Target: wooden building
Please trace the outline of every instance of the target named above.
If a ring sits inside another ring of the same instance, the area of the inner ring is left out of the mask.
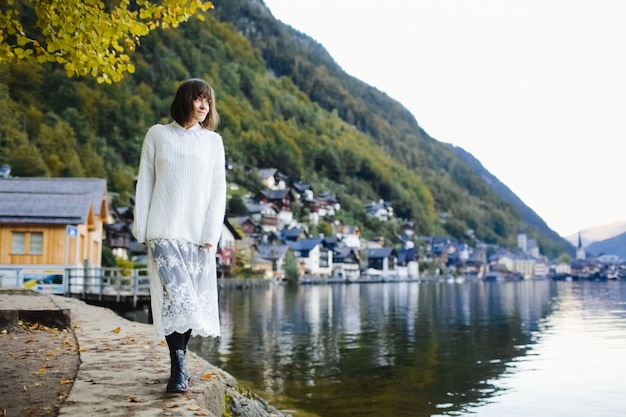
[[[86,262],[93,266],[100,266],[103,235],[103,224],[107,222],[108,214],[107,187],[105,179],[91,178],[10,178],[0,178],[0,268],[12,267],[17,268],[41,267],[57,269],[83,266]]]

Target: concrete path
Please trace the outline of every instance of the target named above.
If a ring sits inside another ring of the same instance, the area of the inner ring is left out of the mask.
[[[133,322],[119,316],[109,309],[89,305],[79,300],[60,296],[23,293],[0,293],[0,324],[5,326],[14,320],[38,321],[48,326],[56,322],[70,324],[78,342],[80,359],[78,372],[67,398],[60,407],[59,416],[210,416],[219,417],[225,415],[252,417],[289,416],[266,404],[264,400],[242,388],[233,377],[190,352],[187,358],[187,365],[192,378],[189,390],[183,394],[169,394],[164,391],[169,375],[169,360],[168,349],[164,340],[155,339],[151,325]]]

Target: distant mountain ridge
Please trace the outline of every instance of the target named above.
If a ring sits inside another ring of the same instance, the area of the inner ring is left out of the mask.
[[[567,236],[566,240],[576,247],[578,246],[578,240],[580,235],[581,243],[586,252],[594,256],[598,256],[602,254],[610,254],[619,256],[626,260],[626,221],[622,222],[615,222],[607,224],[589,227],[580,231]]]
[[[566,236],[565,239],[575,246],[578,246],[578,239],[580,234],[582,246],[585,248],[592,244],[616,237],[626,232],[626,221],[619,222],[614,222],[607,224],[592,226]]]

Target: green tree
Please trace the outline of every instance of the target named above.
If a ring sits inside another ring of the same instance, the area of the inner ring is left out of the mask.
[[[295,256],[291,250],[288,250],[283,261],[283,269],[285,273],[285,278],[287,282],[292,283],[297,283],[299,278],[299,274],[296,260]]]
[[[139,43],[139,39],[158,27],[176,27],[194,15],[202,20],[204,15],[196,13],[210,9],[213,3],[200,0],[164,0],[160,1],[136,0],[132,2],[128,0],[107,1],[97,0],[5,0],[0,5],[0,63],[18,61],[34,56],[38,62],[54,62],[62,65],[68,76],[81,76],[90,75],[97,78],[98,82],[118,82],[126,72],[133,73],[135,69],[128,56]],[[27,24],[30,15],[30,11],[36,16],[36,26]]]
[[[227,208],[227,217],[243,216],[248,213],[246,206],[241,197],[237,195],[233,195],[228,201]]]

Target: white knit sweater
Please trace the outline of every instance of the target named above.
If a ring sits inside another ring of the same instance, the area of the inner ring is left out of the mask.
[[[199,124],[187,129],[175,122],[165,125],[155,125],[150,128],[144,139],[137,182],[133,235],[141,243],[157,238],[184,239],[199,245],[210,243],[213,248],[217,248],[224,220],[226,200],[225,157],[221,135],[203,128]]]

